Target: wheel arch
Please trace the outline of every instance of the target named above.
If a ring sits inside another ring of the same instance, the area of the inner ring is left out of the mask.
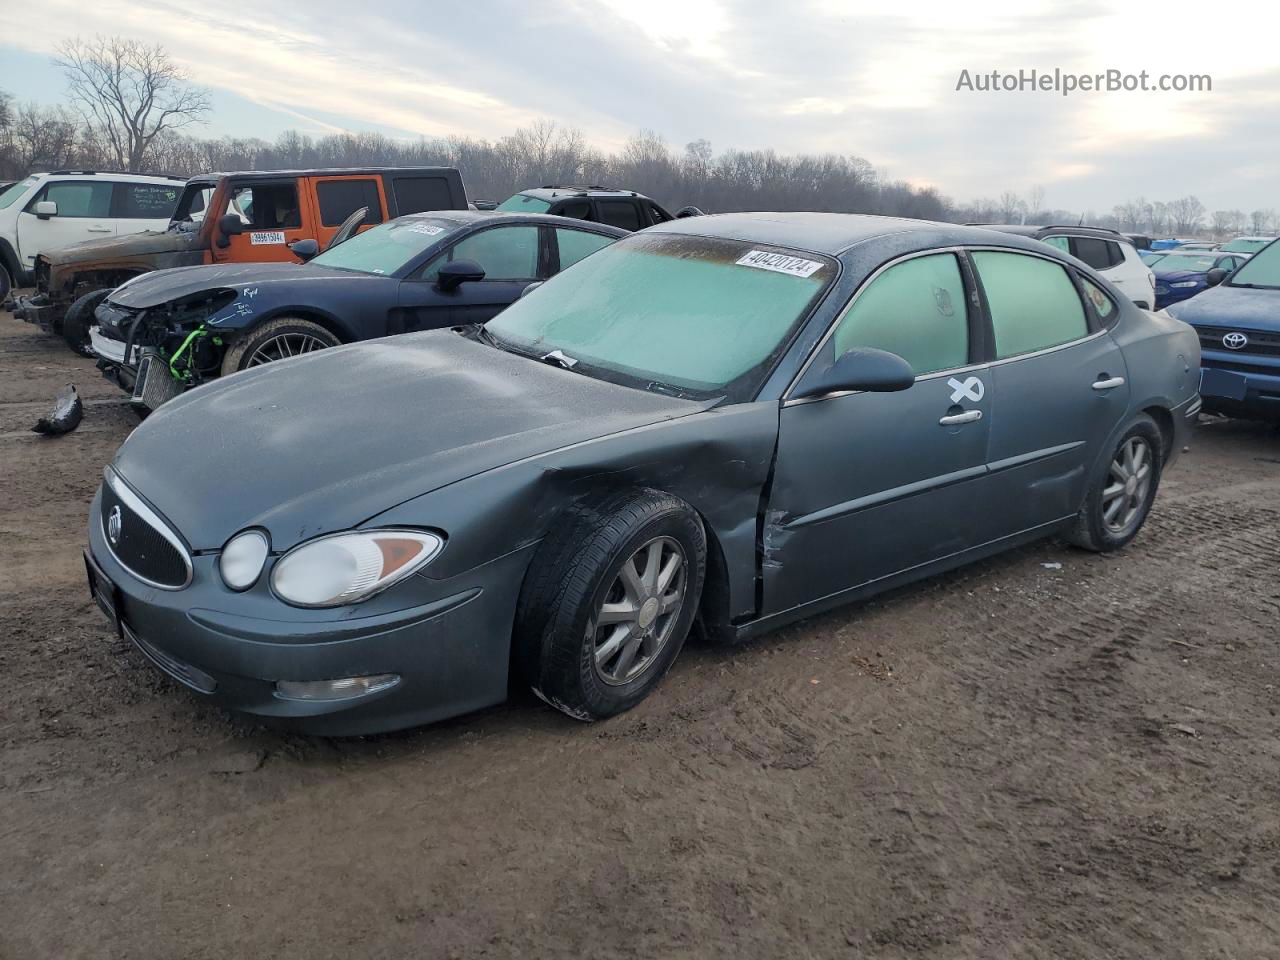
[[[316,323],[334,335],[343,344],[350,343],[358,339],[350,328],[335,315],[313,305],[285,305],[275,307],[252,317],[252,322],[234,328],[218,327],[224,334],[238,339],[249,335],[266,323],[288,317]]]
[[[1171,411],[1163,405],[1153,404],[1143,408],[1140,412],[1149,416],[1156,424],[1161,436],[1161,456],[1162,462],[1167,462],[1170,458],[1175,440],[1175,425]]]

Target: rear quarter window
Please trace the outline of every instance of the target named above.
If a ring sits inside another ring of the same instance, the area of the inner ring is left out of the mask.
[[[393,192],[396,199],[398,216],[426,211],[452,209],[454,205],[452,194],[448,180],[442,177],[430,176],[393,178]]]
[[[167,220],[172,215],[180,193],[180,185],[167,185],[126,183],[118,182],[114,184],[113,216],[124,219],[136,219]]]
[[[638,208],[636,204],[625,200],[596,200],[601,222],[631,231],[639,230],[642,225]]]

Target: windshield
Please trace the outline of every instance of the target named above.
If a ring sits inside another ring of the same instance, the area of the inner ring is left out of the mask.
[[[311,264],[377,275],[392,275],[404,268],[423,253],[460,227],[457,221],[436,217],[411,216],[381,224],[355,235],[311,260]]]
[[[1165,258],[1167,254],[1160,252],[1143,251],[1139,255],[1146,266],[1151,267]]]
[[[1218,249],[1222,252],[1232,252],[1255,253],[1266,247],[1271,240],[1267,238],[1250,239],[1248,238],[1238,238],[1223,245]]]
[[[542,199],[524,194],[518,193],[504,201],[496,207],[496,211],[508,211],[538,213],[542,213],[548,210],[551,206],[550,202]]]
[[[13,204],[17,199],[24,194],[26,189],[36,182],[36,177],[28,177],[28,178],[12,186],[0,193],[0,209],[6,208]]]
[[[757,244],[723,239],[659,234],[633,236],[593,254],[526,296],[486,324],[485,330],[517,349],[540,357],[558,350],[570,360],[605,378],[643,387],[657,384],[696,394],[749,396],[788,342],[791,335],[838,272],[833,260]]]
[[[1213,267],[1216,259],[1215,255],[1189,254],[1174,253],[1162,258],[1155,268],[1155,273],[1167,273],[1181,271],[1206,272]]]
[[[1280,288],[1280,243],[1273,243],[1263,251],[1255,255],[1233,273],[1228,284],[1236,287],[1245,286]]]

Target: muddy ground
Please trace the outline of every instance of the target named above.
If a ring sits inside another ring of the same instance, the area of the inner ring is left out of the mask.
[[[80,554],[89,502],[104,464],[135,423],[113,387],[56,341],[0,313],[0,956],[7,958],[507,957],[1232,958],[1280,956],[1280,656],[1280,436],[1263,426],[1222,421],[1203,424],[1190,452],[1168,473],[1150,523],[1129,550],[1099,558],[1050,541],[786,630],[731,653],[691,647],[653,698],[629,714],[598,726],[582,726],[528,698],[432,728],[366,740],[327,741],[273,733],[209,707],[112,636],[87,594]],[[26,431],[62,384],[75,381],[89,402],[82,427],[64,439],[44,440]]]

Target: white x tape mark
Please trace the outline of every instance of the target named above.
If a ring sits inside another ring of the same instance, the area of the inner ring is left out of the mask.
[[[953,390],[950,400],[954,403],[959,403],[961,399],[967,399],[973,402],[980,402],[985,394],[985,388],[983,383],[977,376],[970,376],[963,383],[955,378],[950,378],[947,383]]]

